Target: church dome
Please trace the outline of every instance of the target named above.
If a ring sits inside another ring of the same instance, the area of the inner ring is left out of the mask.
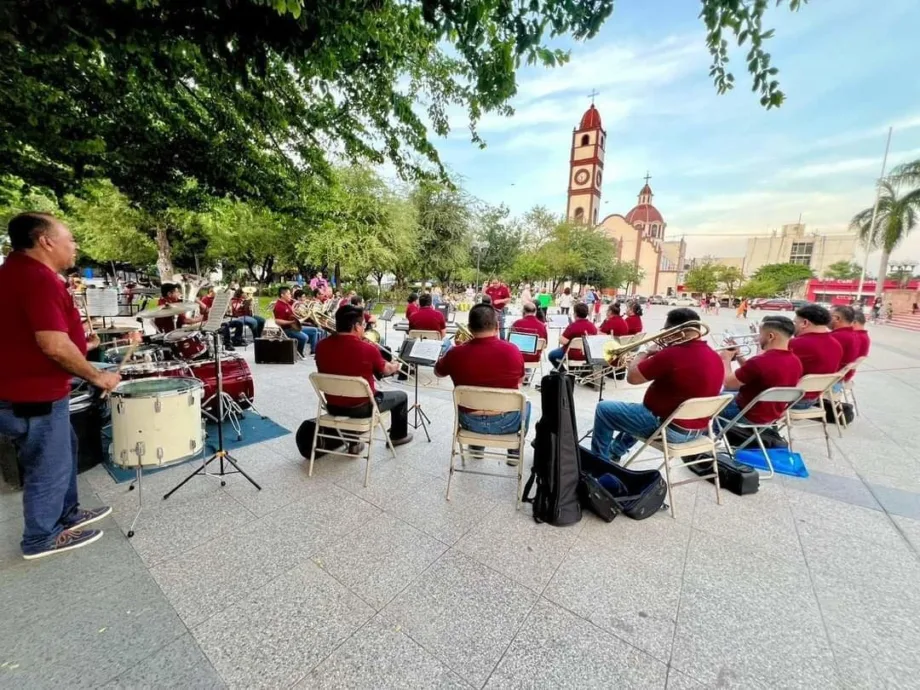
[[[601,117],[598,111],[592,103],[588,110],[582,116],[579,129],[583,130],[590,129],[600,129],[602,125],[601,122]]]
[[[637,205],[626,214],[625,218],[627,222],[634,225],[638,223],[646,225],[650,223],[663,223],[663,217],[656,207],[650,203],[646,203]]]

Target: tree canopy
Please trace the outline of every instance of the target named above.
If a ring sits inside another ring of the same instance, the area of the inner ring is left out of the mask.
[[[739,290],[739,295],[743,297],[769,297],[781,294],[791,294],[796,286],[813,277],[813,272],[809,266],[792,263],[780,263],[761,266]]]
[[[861,274],[861,267],[858,263],[848,260],[841,260],[831,264],[824,269],[823,277],[838,280],[857,279]]]

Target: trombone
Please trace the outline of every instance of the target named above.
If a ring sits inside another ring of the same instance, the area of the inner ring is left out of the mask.
[[[716,343],[717,347],[713,348],[718,352],[727,351],[736,351],[736,356],[748,357],[757,352],[759,348],[759,335],[755,333],[740,334],[736,334],[728,332],[723,332],[721,336],[721,342]]]

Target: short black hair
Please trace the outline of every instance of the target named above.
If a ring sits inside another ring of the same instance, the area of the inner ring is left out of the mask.
[[[468,323],[470,331],[475,334],[487,332],[497,329],[498,323],[495,311],[490,305],[483,304],[479,304],[472,307],[469,313],[468,319]]]
[[[837,314],[845,323],[852,323],[855,318],[855,311],[852,307],[844,305],[838,305],[833,307],[833,312]]]
[[[295,300],[298,300],[305,295],[304,290],[300,288],[297,288],[297,289],[293,291],[292,295]]]
[[[430,293],[423,293],[419,298],[419,307],[427,307],[431,306],[432,302],[432,297]]]
[[[407,299],[407,302],[411,304],[419,300],[419,296],[418,294],[413,292],[414,293],[410,293]]]
[[[286,292],[290,292],[291,291],[290,287],[286,286],[283,286],[279,288],[278,293],[279,298],[283,296]]]
[[[665,328],[669,328],[687,323],[693,321],[699,321],[700,319],[698,313],[692,309],[684,307],[685,308],[677,308],[670,310],[667,314],[665,324]]]
[[[244,295],[242,288],[236,288],[233,293],[233,298],[235,299],[239,299],[243,297]]]
[[[535,314],[537,310],[537,306],[532,302],[528,302],[523,305],[522,310],[524,314]]]
[[[828,326],[831,321],[831,317],[830,313],[825,307],[815,304],[808,304],[798,308],[795,312],[796,316],[817,326]]]
[[[582,318],[586,318],[590,312],[588,305],[583,302],[579,302],[575,304],[573,309],[575,316]]]
[[[486,305],[490,305],[492,304],[492,300],[490,296],[488,295],[482,295],[480,303]]]
[[[362,308],[348,304],[339,308],[335,314],[335,324],[336,332],[341,333],[351,333],[357,325],[363,325],[364,321],[364,311]]]
[[[176,284],[170,283],[161,283],[161,297],[165,298],[178,287]]]
[[[866,317],[864,312],[860,309],[854,309],[854,322],[862,325],[866,325]]]
[[[643,310],[639,302],[635,300],[633,300],[627,303],[627,308],[632,310],[635,315],[641,317],[643,314]]]
[[[11,248],[15,250],[26,250],[34,248],[40,237],[52,230],[58,219],[51,214],[40,212],[25,212],[14,216],[8,223],[8,234],[10,238]]]
[[[361,296],[356,294],[350,298],[350,304],[353,306],[358,306],[358,307],[362,306],[364,300]]]
[[[788,338],[795,336],[795,326],[793,321],[788,317],[781,315],[770,315],[763,318],[760,325],[761,328],[771,330],[780,334]]]
[[[621,309],[621,302],[616,301],[609,304],[607,309],[608,313],[619,316]]]

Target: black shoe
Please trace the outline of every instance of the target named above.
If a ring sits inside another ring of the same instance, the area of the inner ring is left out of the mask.
[[[401,438],[395,439],[397,438],[391,438],[390,441],[394,447],[403,445],[407,444],[413,440],[413,436],[410,432],[407,435]]]
[[[242,339],[236,340],[236,339],[232,341],[232,345],[237,347],[241,347],[245,344],[243,340]]]
[[[229,351],[235,351],[233,344],[229,342],[225,342],[223,345],[224,350]]]
[[[520,462],[520,454],[519,450],[515,449],[509,449],[507,452],[507,458],[506,463],[510,466],[517,466]]]
[[[484,458],[485,447],[476,445],[470,445],[466,448],[468,448],[469,456],[474,459],[480,459]]]
[[[352,455],[360,455],[365,447],[364,443],[359,442],[355,442],[348,445],[347,452]]]

